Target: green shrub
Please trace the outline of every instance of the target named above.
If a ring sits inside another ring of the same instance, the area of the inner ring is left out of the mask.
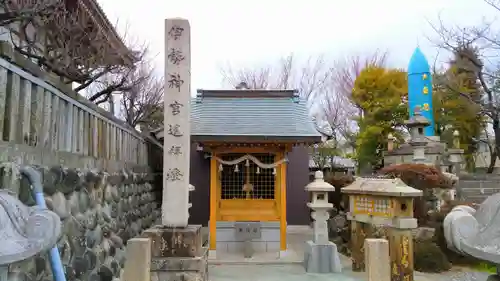
[[[486,272],[491,274],[495,274],[497,273],[496,266],[493,264],[482,262],[473,267],[474,269],[482,272]]]
[[[424,272],[439,273],[451,269],[451,264],[448,260],[445,254],[441,251],[440,247],[433,242],[429,241],[415,241],[414,248],[414,266],[416,271]]]

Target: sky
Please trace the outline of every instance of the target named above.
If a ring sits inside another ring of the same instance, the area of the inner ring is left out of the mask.
[[[478,23],[485,16],[489,18],[495,16],[494,11],[481,0],[310,0],[306,1],[264,0],[212,0],[208,1],[196,0],[182,0],[178,1],[166,0],[98,0],[110,20],[114,23],[118,23],[118,30],[121,34],[126,29],[128,38],[147,42],[159,73],[163,73],[164,47],[164,18],[179,17],[188,19],[191,25],[192,75],[192,89],[218,89],[224,87],[220,70],[224,65],[230,65],[234,69],[245,67],[254,67],[274,61],[293,52],[298,57],[306,58],[311,56],[324,55],[327,59],[332,60],[348,56],[370,54],[377,50],[388,51],[391,66],[405,68],[414,49],[419,45],[431,62],[439,54],[438,61],[445,61],[446,57],[428,40],[434,35],[428,21],[436,22],[439,14],[446,23],[464,25]]]

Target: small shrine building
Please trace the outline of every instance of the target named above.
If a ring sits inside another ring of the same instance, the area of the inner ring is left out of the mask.
[[[191,100],[191,144],[190,182],[197,188],[191,195],[190,223],[208,225],[210,233],[210,250],[220,252],[240,252],[243,243],[235,235],[235,225],[240,222],[259,222],[260,237],[252,242],[254,250],[258,252],[284,252],[287,248],[286,236],[287,225],[296,224],[306,225],[310,222],[309,211],[306,205],[310,195],[303,189],[309,181],[309,160],[308,145],[321,142],[321,136],[316,129],[309,115],[306,101],[302,100],[296,90],[262,90],[234,89],[232,90],[198,90],[196,97]],[[164,131],[161,129],[154,132],[156,139],[162,139]]]

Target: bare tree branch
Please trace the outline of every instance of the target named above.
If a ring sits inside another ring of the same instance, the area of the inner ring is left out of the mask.
[[[144,60],[128,77],[129,81],[134,81],[127,90],[123,91],[121,95],[121,99],[120,103],[122,116],[127,123],[133,127],[140,126],[152,129],[160,126],[163,121],[163,104],[164,82],[164,78],[155,76],[152,64]]]
[[[500,90],[500,72],[497,64],[488,63],[490,56],[498,58],[500,47],[500,37],[498,37],[498,30],[494,29],[492,22],[484,21],[478,25],[462,27],[460,26],[447,26],[439,16],[437,24],[429,23],[438,38],[430,40],[439,47],[455,54],[459,54],[466,63],[461,67],[475,76],[481,88],[482,93],[482,97],[478,99],[464,92],[458,87],[445,78],[439,84],[444,85],[448,90],[456,92],[469,101],[471,106],[475,106],[479,107],[479,112],[491,120],[493,130],[495,137],[495,144],[493,148],[489,148],[492,159],[488,172],[492,172],[493,170],[500,146],[500,108],[499,104]],[[495,0],[482,0],[498,12],[499,10],[499,1]]]
[[[244,68],[235,70],[229,65],[220,69],[223,81],[234,87],[244,81],[250,89],[297,89],[302,97],[309,101],[322,90],[329,76],[329,70],[322,57],[313,58],[309,58],[305,63],[299,63],[293,53],[285,57],[280,58],[277,62],[253,68]]]
[[[94,22],[92,12],[79,1],[52,0],[36,1],[24,1],[0,0],[0,6],[3,10],[0,14],[0,25],[6,28],[10,34],[10,41],[17,52],[35,61],[44,69],[61,77],[67,83],[78,83],[77,92],[86,89],[95,82],[102,84],[103,76],[118,75],[123,79],[114,79],[112,83],[108,83],[107,88],[95,93],[89,99],[97,103],[106,100],[110,93],[124,89],[127,80],[122,73],[133,72],[135,62],[131,50],[112,46],[108,34]],[[138,55],[138,59],[142,58],[142,50]]]
[[[320,95],[315,98],[320,107],[320,111],[328,125],[329,137],[337,140],[341,138],[348,142],[351,147],[355,147],[354,131],[356,130],[354,122],[354,117],[363,114],[358,105],[352,104],[350,97],[356,80],[363,69],[369,66],[384,66],[387,59],[387,52],[381,53],[377,51],[368,56],[351,56],[335,61],[329,71],[330,75]]]

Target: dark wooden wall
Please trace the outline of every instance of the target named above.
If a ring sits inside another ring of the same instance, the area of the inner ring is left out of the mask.
[[[309,197],[304,188],[309,182],[309,157],[307,147],[295,147],[288,155],[289,162],[287,169],[287,223],[290,225],[308,225],[310,222],[310,213],[306,204]],[[210,158],[205,158],[203,152],[196,151],[196,144],[191,149],[191,159],[190,182],[197,189],[190,194],[192,205],[190,212],[190,224],[201,224],[207,227],[210,213]]]

